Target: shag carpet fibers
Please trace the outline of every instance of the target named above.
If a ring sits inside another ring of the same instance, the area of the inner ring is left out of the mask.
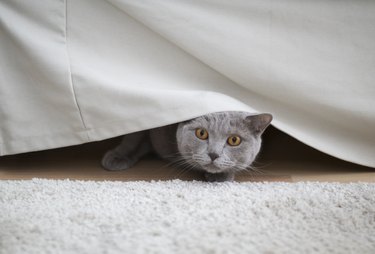
[[[344,184],[332,183],[217,183],[174,181],[146,182],[106,182],[34,179],[22,181],[0,181],[0,253],[140,253],[342,253],[375,253],[375,184],[363,183]]]

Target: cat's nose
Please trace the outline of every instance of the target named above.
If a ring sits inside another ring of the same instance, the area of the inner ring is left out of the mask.
[[[216,153],[209,153],[208,155],[211,159],[213,161],[220,156]]]

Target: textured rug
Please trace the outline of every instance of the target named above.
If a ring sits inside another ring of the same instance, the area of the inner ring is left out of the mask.
[[[0,181],[0,253],[190,253],[375,253],[375,184],[361,183],[346,184],[324,183],[222,183],[216,184],[201,182],[170,181],[150,182],[104,182],[34,179],[29,181]]]

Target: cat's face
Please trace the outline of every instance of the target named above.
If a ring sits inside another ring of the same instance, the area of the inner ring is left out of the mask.
[[[179,151],[188,163],[196,168],[212,173],[234,172],[246,169],[254,160],[260,149],[261,143],[261,135],[272,119],[271,114],[250,115],[249,113],[241,112],[222,112],[218,113],[214,113],[203,116],[190,121],[179,124],[177,132],[177,142]]]

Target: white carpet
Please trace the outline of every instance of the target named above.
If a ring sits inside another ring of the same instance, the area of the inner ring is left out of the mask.
[[[168,181],[164,182],[107,182],[61,181],[35,179],[31,181],[0,181],[0,253],[171,253],[375,253],[375,184],[362,183],[352,184],[310,183],[229,183],[213,184],[201,182]]]

